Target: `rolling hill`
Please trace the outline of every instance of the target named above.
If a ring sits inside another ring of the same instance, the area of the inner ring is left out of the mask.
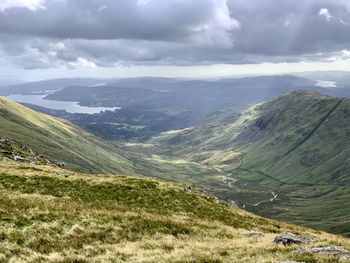
[[[55,263],[82,262],[86,263],[101,262],[177,262],[198,263],[210,262],[280,262],[290,260],[302,262],[341,262],[345,262],[350,248],[350,242],[346,238],[304,228],[299,226],[289,225],[260,217],[231,206],[224,205],[213,198],[193,188],[189,189],[187,185],[172,183],[146,178],[142,179],[117,175],[110,176],[81,174],[55,167],[42,165],[31,165],[0,158],[0,209],[1,213],[0,236],[0,262],[40,262]],[[272,243],[276,236],[289,231],[307,238],[310,242],[287,246]],[[331,254],[306,251],[314,248],[333,250]]]
[[[350,125],[350,99],[332,97],[313,92],[297,91],[248,108],[241,112],[226,110],[215,113],[199,127],[170,133],[164,133],[148,141],[147,144],[153,144],[159,155],[172,155],[209,167],[213,167],[225,173],[226,188],[219,184],[212,186],[212,190],[222,197],[229,198],[238,202],[240,206],[262,215],[339,233],[350,235],[350,151],[349,129]]]
[[[90,134],[66,121],[51,116],[36,112],[5,98],[0,97],[0,135],[7,138],[27,145],[40,154],[44,155],[56,162],[65,162],[68,168],[86,172],[99,172],[114,173],[135,174],[137,172],[134,166],[134,161],[121,151],[114,145],[105,143]]]

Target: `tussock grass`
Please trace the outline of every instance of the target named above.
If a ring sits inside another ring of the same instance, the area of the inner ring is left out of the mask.
[[[238,209],[218,204],[200,192],[188,193],[183,190],[185,185],[165,182],[153,179],[144,179],[121,176],[84,175],[47,166],[36,166],[16,163],[6,160],[0,160],[0,262],[49,262],[53,263],[84,262],[277,262],[298,257],[293,253],[294,248],[274,245],[271,243],[277,233],[290,231],[319,237],[317,244],[341,244],[350,249],[350,242],[343,238],[277,222],[259,217]],[[266,235],[261,238],[248,238],[244,235],[250,231],[262,231]],[[67,178],[58,175],[64,172],[72,175]],[[313,258],[319,260],[334,260],[328,257]]]

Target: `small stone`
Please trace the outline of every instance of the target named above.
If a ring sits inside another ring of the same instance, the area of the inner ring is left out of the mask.
[[[15,155],[14,157],[13,155],[13,160],[16,161],[25,161],[25,157],[24,159],[23,157],[19,155]]]
[[[350,261],[350,255],[344,255],[339,259],[339,263],[349,263]]]
[[[63,167],[62,168],[66,166],[65,162],[57,162],[57,166],[59,167]]]
[[[249,238],[255,238],[264,237],[264,234],[260,232],[249,232],[251,233],[247,233],[245,236]]]
[[[295,252],[300,253],[305,253],[318,254],[337,255],[343,255],[348,256],[350,255],[350,251],[349,251],[344,248],[340,246],[324,246],[326,247],[322,247],[306,248],[300,249]]]
[[[192,192],[192,188],[189,186],[185,188],[184,191],[191,193]]]
[[[67,178],[71,175],[67,173],[58,173],[58,177],[59,176]]]

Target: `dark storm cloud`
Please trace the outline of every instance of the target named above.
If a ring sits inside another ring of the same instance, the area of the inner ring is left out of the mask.
[[[250,63],[313,60],[325,60],[340,59],[349,54],[346,50],[350,48],[350,0],[306,0],[300,1],[288,0],[115,0],[1,0],[0,5],[0,54],[3,62],[16,64],[26,68],[40,68],[64,66],[72,67],[81,66],[108,66],[138,64],[176,64],[180,65],[222,63]]]

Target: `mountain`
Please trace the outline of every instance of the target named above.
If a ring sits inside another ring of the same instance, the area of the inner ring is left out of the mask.
[[[250,104],[257,103],[292,90],[303,88],[326,93],[331,91],[324,88],[315,86],[315,81],[293,76],[284,75],[280,76],[266,76],[217,80],[196,80],[149,78],[141,78],[107,81],[105,85],[95,86],[69,86],[45,96],[47,100],[70,101],[76,101],[85,106],[122,107],[120,111],[102,113],[91,115],[68,114],[57,111],[52,114],[65,118],[87,129],[91,132],[106,139],[129,139],[155,135],[163,131],[186,128],[197,124],[211,114],[219,110],[235,107],[240,108],[245,107]]]
[[[76,85],[85,85],[89,86],[98,84],[106,80],[88,78],[64,78],[60,79],[55,79],[38,81],[30,82],[18,83],[21,81],[14,82],[7,81],[2,83],[0,81],[0,95],[5,96],[17,94],[27,94],[40,93],[50,91],[56,91],[62,89],[67,86]]]
[[[325,94],[327,94],[336,95],[334,96],[350,97],[350,72],[348,71],[318,71],[314,72],[307,72],[292,74],[299,77],[302,77],[314,80],[318,83],[322,85],[322,83],[326,85],[326,88],[328,85],[329,92]]]
[[[134,166],[134,161],[130,159],[127,155],[118,149],[116,145],[105,143],[92,135],[66,121],[51,116],[36,112],[5,98],[0,97],[0,124],[1,122],[0,132],[1,136],[19,142],[23,142],[37,152],[57,162],[62,162],[66,163],[67,167],[77,170],[88,172],[95,172],[120,173],[131,174],[136,173]]]
[[[198,110],[197,107],[206,112],[210,112],[230,106],[246,106],[247,104],[260,102],[275,96],[303,87],[308,87],[314,90],[326,92],[328,90],[314,86],[315,82],[309,79],[285,75],[279,76],[264,76],[244,78],[216,80],[193,80],[150,78],[146,79],[140,78],[111,81],[101,86],[92,86],[88,87],[82,85],[68,86],[47,96],[46,99],[68,101],[78,101],[81,105],[88,106],[114,106],[127,107],[137,105],[146,105],[159,108],[164,107]]]
[[[213,167],[226,173],[224,180],[227,184],[226,188],[216,183],[212,190],[220,196],[237,201],[240,206],[259,214],[338,233],[349,235],[350,223],[350,139],[350,99],[333,97],[306,91],[296,91],[264,103],[252,106],[241,112],[224,110],[211,115],[202,126],[171,133],[164,133],[148,141],[147,144],[153,144],[159,155],[173,155],[209,167]]]
[[[44,95],[46,100],[78,102],[81,106],[98,107],[121,107],[121,110],[104,112],[93,114],[74,114],[58,110],[41,108],[36,105],[26,105],[36,110],[69,120],[96,135],[108,140],[131,139],[155,135],[168,130],[181,129],[196,125],[205,119],[208,115],[220,110],[234,107],[240,109],[252,104],[261,102],[294,90],[305,89],[332,95],[350,96],[348,89],[340,88],[331,89],[323,86],[333,85],[327,82],[319,85],[317,80],[287,75],[277,75],[273,76],[263,76],[215,80],[201,80],[158,78],[103,79],[56,79],[19,85],[0,89],[0,94],[39,94]]]
[[[344,86],[349,87],[350,75],[350,71],[314,71],[316,72],[311,72],[293,73],[294,76],[310,79],[317,81],[321,80],[328,81],[333,81],[340,86]]]
[[[9,86],[19,84],[24,82],[25,81],[14,79],[1,79],[0,82],[0,87],[5,86]]]
[[[346,238],[304,228],[299,226],[289,225],[260,217],[226,204],[188,185],[143,178],[144,179],[117,175],[109,176],[81,174],[64,169],[45,165],[32,165],[0,158],[0,209],[1,213],[0,236],[0,259],[5,262],[45,262],[49,263],[66,262],[161,262],[223,262],[280,262],[290,260],[303,262],[345,262],[350,246],[350,241]],[[298,244],[291,246],[276,245],[272,242],[278,236],[287,232],[295,233],[283,236],[295,240]],[[317,251],[330,251],[335,254],[316,253]]]

